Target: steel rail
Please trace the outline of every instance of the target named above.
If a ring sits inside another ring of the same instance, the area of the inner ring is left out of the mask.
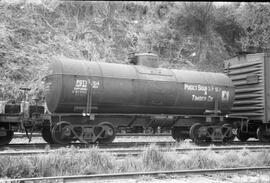
[[[167,151],[165,152],[171,151],[175,151],[178,153],[185,153],[193,151],[204,151],[209,150],[217,152],[217,153],[225,151],[237,151],[245,149],[247,150],[251,150],[252,152],[256,152],[264,150],[269,150],[270,146],[238,146],[234,147],[204,147],[184,148],[160,148],[160,151]],[[117,157],[121,157],[129,155],[137,156],[141,154],[144,150],[145,149],[98,149],[99,152],[104,153],[111,153]],[[36,151],[15,151],[7,152],[5,151],[0,153],[1,156],[16,156],[25,155],[23,156],[35,155],[46,154],[56,152],[55,150],[38,150]],[[88,149],[78,149],[78,152],[83,153],[83,152],[87,152],[90,150]]]
[[[87,182],[86,181],[98,179],[119,178],[126,178],[142,176],[156,176],[161,174],[166,175],[181,175],[200,174],[227,173],[236,173],[246,171],[265,171],[270,170],[270,166],[265,166],[261,167],[249,167],[229,168],[207,169],[201,169],[185,170],[163,171],[140,172],[123,173],[105,174],[80,175],[68,176],[44,177],[32,178],[12,179],[3,180],[6,182],[19,182],[24,183],[24,182],[51,181],[59,181],[65,183],[83,181]]]

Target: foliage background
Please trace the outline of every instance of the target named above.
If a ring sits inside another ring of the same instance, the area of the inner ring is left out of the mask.
[[[15,98],[20,100],[21,96],[19,89],[23,85],[31,88],[30,95],[35,93],[42,96],[43,88],[42,78],[46,75],[47,68],[53,56],[59,55],[91,61],[121,63],[126,63],[128,52],[152,52],[159,55],[161,62],[161,67],[181,69],[188,69],[217,72],[222,72],[223,61],[244,51],[261,52],[269,47],[270,19],[270,3],[256,3],[238,2],[219,5],[209,2],[136,2],[129,1],[115,2],[84,1],[78,2],[51,0],[1,0],[0,5],[0,98]]]

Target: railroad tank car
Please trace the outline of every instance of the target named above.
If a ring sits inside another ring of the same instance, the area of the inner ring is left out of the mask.
[[[221,126],[228,121],[225,116],[231,110],[234,99],[234,86],[230,79],[224,73],[215,73],[158,68],[158,58],[155,54],[145,53],[143,54],[134,54],[129,59],[129,64],[121,64],[98,62],[94,62],[70,59],[62,57],[56,57],[50,67],[49,72],[45,79],[45,99],[47,108],[52,114],[52,119],[49,127],[43,131],[43,136],[48,142],[67,143],[75,139],[85,142],[89,141],[110,142],[113,140],[115,133],[114,127],[125,126],[129,127],[134,126],[167,126],[172,127],[172,136],[177,139],[191,135],[193,139],[200,139],[209,140],[209,138],[223,140],[226,135],[232,136],[231,127],[225,126]],[[206,123],[208,125],[200,125]]]
[[[46,103],[49,111],[57,113],[81,113],[86,109],[87,103],[87,94],[91,92],[92,100],[92,112],[97,113],[124,113],[157,114],[161,113],[170,114],[204,114],[205,109],[214,109],[215,101],[219,103],[219,110],[224,114],[228,113],[232,106],[234,97],[234,87],[230,79],[225,75],[221,73],[215,73],[155,68],[138,65],[129,65],[83,61],[68,59],[60,59],[55,61],[51,68],[51,75],[46,78]]]
[[[233,103],[233,107],[231,111],[231,116],[243,116],[248,117],[248,121],[244,123],[239,123],[237,137],[242,141],[246,141],[248,138],[253,137],[257,138],[263,142],[270,142],[270,72],[270,56],[268,51],[264,53],[242,53],[237,56],[230,59],[224,61],[224,71],[232,81],[235,87],[235,99]]]

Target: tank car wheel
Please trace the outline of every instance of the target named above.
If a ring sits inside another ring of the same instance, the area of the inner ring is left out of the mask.
[[[180,142],[182,140],[188,139],[189,137],[189,135],[181,133],[181,128],[173,127],[171,131],[172,137],[172,138],[178,142]]]
[[[270,142],[270,135],[268,134],[267,134],[266,130],[266,126],[265,126],[261,125],[263,126],[258,127],[257,132],[257,136],[259,140],[259,141],[264,142]]]
[[[8,128],[4,126],[0,126],[0,146],[9,144],[12,139],[13,139],[14,133],[12,130],[8,130]]]
[[[99,124],[98,127],[101,127],[101,131],[96,131],[95,134],[100,134],[97,141],[102,144],[106,143],[110,143],[115,139],[116,133],[115,129],[111,123],[107,122],[103,122]]]
[[[201,144],[205,142],[203,138],[201,137],[200,132],[200,128],[203,126],[199,123],[195,123],[197,124],[192,125],[189,132],[189,135],[192,140],[193,141],[197,144]]]
[[[223,141],[226,142],[232,142],[235,138],[235,134],[233,134],[233,126],[229,124],[224,124],[223,127],[225,128],[222,128],[222,133],[224,136],[224,137]]]
[[[249,134],[241,132],[239,128],[238,128],[236,137],[242,142],[246,142],[249,138],[250,137]]]
[[[44,126],[46,127],[43,127],[41,131],[42,137],[46,142],[50,144],[54,144],[56,142],[54,142],[52,137],[51,128],[48,126]]]
[[[52,127],[52,133],[51,131],[53,141],[56,143],[64,145],[69,144],[73,139],[72,126],[67,122],[63,121],[54,125],[53,129]]]

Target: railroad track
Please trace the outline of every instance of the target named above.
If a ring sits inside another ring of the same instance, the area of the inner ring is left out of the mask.
[[[151,137],[160,136],[169,136],[170,138],[171,134],[169,133],[155,133],[157,134],[149,133],[117,133],[116,136],[119,137],[123,137],[138,136],[147,136]],[[25,138],[27,137],[25,133],[15,133],[14,136],[14,138]],[[41,134],[39,133],[34,133],[33,132],[32,137],[41,137]]]
[[[269,150],[270,146],[235,146],[227,147],[229,146],[225,146],[221,147],[203,147],[183,148],[160,148],[161,151],[175,151],[178,153],[182,154],[187,153],[193,151],[204,151],[209,150],[217,152],[217,153],[227,151],[237,151],[245,149],[249,150],[253,152],[258,152],[264,150]],[[99,152],[103,153],[106,152],[118,157],[124,157],[128,155],[137,156],[143,153],[145,149],[140,149],[136,148],[138,149],[99,149]],[[0,156],[18,156],[25,155],[23,156],[35,155],[46,154],[55,152],[55,150],[36,150],[34,151],[6,151],[0,152]],[[89,149],[78,149],[78,152],[89,152]]]
[[[47,148],[51,149],[55,149],[63,147],[68,147],[73,146],[77,148],[89,148],[93,147],[106,148],[126,148],[143,146],[147,146],[151,144],[155,144],[162,147],[165,146],[181,146],[181,142],[179,143],[178,143],[174,141],[152,141],[150,142],[115,142],[108,144],[91,144],[77,143],[73,143],[66,145],[51,144],[43,143],[19,143],[9,144],[2,147],[0,147],[0,151],[2,150],[12,149],[16,150],[25,149],[43,149]],[[213,144],[216,146],[242,146],[247,145],[245,146],[252,145],[270,145],[270,142],[266,143],[259,142],[258,140],[255,140],[251,141],[244,142],[238,141],[234,141],[230,143],[226,144],[219,143]],[[203,144],[199,146],[208,147],[210,146],[206,144]],[[191,144],[193,145],[192,141]]]
[[[0,147],[0,151],[2,150],[12,149],[16,150],[25,149],[46,149],[44,148],[51,149],[55,149],[63,147],[70,147],[72,146],[78,148],[89,148],[93,147],[106,148],[124,148],[137,147],[148,146],[151,144],[156,144],[156,145],[161,147],[164,146],[172,146],[176,145],[176,142],[172,141],[158,141],[156,142],[116,142],[108,144],[91,144],[77,143],[73,143],[66,145],[51,144],[43,143],[30,143],[24,144],[26,143],[9,144],[2,147]]]
[[[265,166],[263,167],[250,167],[230,168],[208,169],[203,169],[185,170],[163,171],[141,172],[122,173],[108,174],[104,174],[82,175],[66,176],[50,177],[43,177],[33,178],[13,179],[5,180],[5,182],[22,182],[20,183],[29,182],[61,182],[65,183],[74,182],[86,182],[92,180],[108,179],[115,178],[113,179],[122,178],[132,178],[142,176],[148,176],[167,175],[182,175],[203,174],[224,173],[239,173],[245,171],[268,171],[270,170],[270,166]]]

